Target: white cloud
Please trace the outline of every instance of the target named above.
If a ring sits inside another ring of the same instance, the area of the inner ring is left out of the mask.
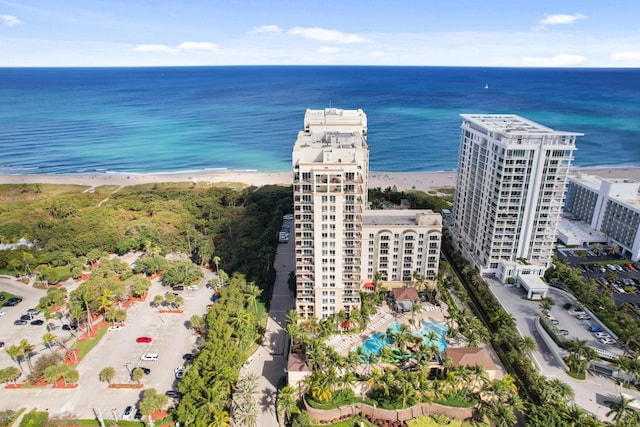
[[[586,57],[581,55],[562,54],[558,54],[552,57],[525,57],[522,61],[525,65],[530,66],[554,67],[563,66],[572,66],[581,64],[586,61]]]
[[[255,27],[248,32],[248,34],[258,34],[277,33],[281,33],[283,30],[277,25],[265,25],[263,26]]]
[[[538,22],[541,26],[558,25],[574,24],[577,21],[587,17],[579,13],[576,13],[572,15],[563,14],[559,14],[549,15],[542,19]]]
[[[636,64],[640,64],[640,51],[622,51],[620,52],[615,52],[610,55],[610,60],[618,62],[624,62]]]
[[[319,53],[330,54],[334,54],[340,52],[340,49],[336,47],[321,47],[316,51]]]
[[[380,51],[373,51],[369,53],[369,56],[374,57],[383,57],[385,55],[384,52]]]
[[[142,52],[148,52],[152,53],[161,52],[175,52],[175,49],[169,46],[161,44],[141,44],[137,46],[136,45],[135,51]]]
[[[8,26],[6,27],[11,27],[23,24],[23,22],[15,16],[3,14],[0,14],[0,21],[2,21],[3,25]]]
[[[188,41],[182,43],[178,45],[178,49],[185,50],[195,50],[214,51],[218,51],[218,45],[214,43],[204,42],[194,42]]]
[[[309,28],[299,27],[295,27],[289,30],[289,34],[299,36],[318,41],[325,42],[333,42],[342,44],[363,43],[367,41],[366,39],[356,34],[349,34],[338,31],[315,27]]]

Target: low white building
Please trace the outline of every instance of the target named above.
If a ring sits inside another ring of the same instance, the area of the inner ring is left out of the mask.
[[[587,224],[594,230],[603,234],[609,243],[617,243],[622,249],[624,254],[634,261],[640,260],[640,182],[628,178],[616,179],[606,179],[601,177],[579,173],[569,177],[567,195],[564,210],[575,218]]]

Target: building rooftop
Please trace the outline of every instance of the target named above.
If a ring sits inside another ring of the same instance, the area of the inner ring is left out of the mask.
[[[466,121],[479,127],[498,134],[507,135],[528,135],[551,134],[565,135],[582,136],[582,133],[577,133],[560,131],[556,131],[550,128],[517,115],[511,114],[461,114],[460,116]]]
[[[449,347],[444,350],[446,355],[451,359],[453,367],[462,366],[472,367],[478,365],[484,367],[486,371],[498,369],[485,348],[477,347],[473,347],[455,348]]]
[[[415,301],[420,299],[420,298],[415,288],[393,288],[392,291],[395,302],[404,301]]]
[[[442,219],[441,215],[430,210],[410,210],[396,209],[394,210],[366,210],[362,216],[362,222],[363,226],[422,226],[429,225],[442,226]]]

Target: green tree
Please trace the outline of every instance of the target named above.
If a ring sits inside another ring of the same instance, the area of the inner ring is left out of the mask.
[[[292,415],[297,412],[297,406],[295,397],[296,391],[292,386],[288,385],[281,388],[278,392],[276,405],[278,418],[281,425],[288,424],[291,420]]]
[[[22,339],[19,344],[20,352],[21,350],[21,355],[26,359],[28,364],[30,368],[31,371],[33,368],[31,364],[31,357],[36,346],[30,343],[26,339]]]
[[[115,378],[116,374],[116,372],[114,368],[110,366],[109,366],[102,369],[99,374],[99,380],[105,382],[105,381],[109,383],[109,385],[114,378]]]
[[[158,411],[163,409],[167,405],[168,401],[168,397],[162,394],[158,394],[157,389],[151,388],[144,391],[142,398],[139,404],[139,409],[141,414],[145,417],[147,417],[147,420],[149,427],[153,427],[154,423],[151,417],[151,415],[154,411]]]
[[[17,379],[21,374],[20,370],[15,367],[11,366],[0,370],[0,383],[11,382],[15,382]]]
[[[140,380],[144,377],[145,373],[144,372],[141,368],[137,367],[133,369],[133,370],[131,373],[131,378],[139,384],[140,384]]]
[[[56,342],[58,338],[57,336],[50,332],[48,332],[44,334],[42,338],[45,345],[50,351],[51,353],[55,353],[52,349],[52,344]]]
[[[13,345],[5,349],[5,351],[10,357],[13,361],[17,363],[20,370],[24,373],[20,363],[23,357],[22,349],[18,346],[17,345]]]
[[[631,406],[635,399],[633,398],[628,398],[621,394],[619,401],[614,401],[608,400],[604,402],[611,410],[605,415],[608,417],[612,417],[613,421],[618,425],[628,420],[637,418],[638,412]]]

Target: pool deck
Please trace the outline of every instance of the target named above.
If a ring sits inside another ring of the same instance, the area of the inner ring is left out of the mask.
[[[334,348],[341,356],[345,356],[354,348],[363,344],[373,335],[377,333],[384,333],[390,324],[395,322],[408,324],[412,316],[412,312],[401,313],[397,313],[390,309],[387,305],[383,305],[369,320],[368,324],[365,330],[359,333],[334,335],[327,340],[326,344]],[[429,303],[421,303],[422,309],[420,312],[414,315],[415,323],[420,325],[423,320],[427,320],[445,322],[445,313],[441,307],[433,305]]]

